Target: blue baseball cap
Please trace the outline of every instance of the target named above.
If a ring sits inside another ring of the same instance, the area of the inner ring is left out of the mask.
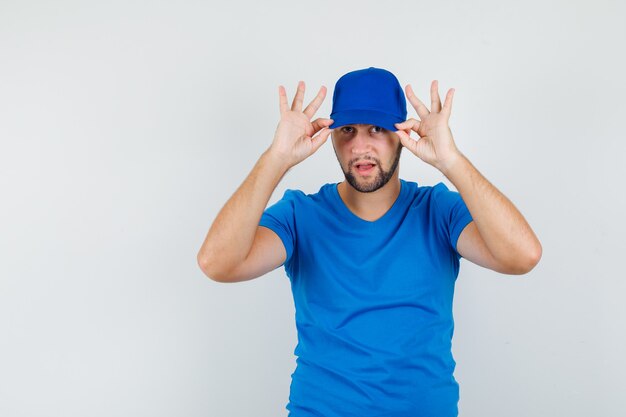
[[[406,121],[407,112],[405,96],[398,80],[391,72],[380,68],[370,67],[365,69],[355,70],[344,75],[336,82],[333,94],[332,110],[330,116],[334,123],[328,127],[332,129],[350,124],[370,124],[382,127],[393,132],[398,130],[394,124]]]

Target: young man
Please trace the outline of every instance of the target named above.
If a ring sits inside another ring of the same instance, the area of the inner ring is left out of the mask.
[[[461,257],[487,268],[506,274],[527,274],[541,258],[541,244],[521,214],[508,199],[489,183],[457,148],[448,125],[454,91],[449,89],[442,107],[436,80],[432,83],[430,112],[407,84],[406,95],[421,120],[406,119],[406,100],[397,78],[387,70],[371,67],[344,74],[335,85],[331,118],[310,121],[325,98],[325,87],[303,111],[304,82],[300,82],[290,109],[283,86],[279,86],[281,118],[272,143],[214,221],[197,258],[204,273],[218,282],[235,282],[253,279],[283,265],[291,284],[295,305],[298,336],[296,369],[292,375],[288,408],[291,417],[318,416],[428,416],[447,417],[458,416],[459,389],[453,373],[456,364],[450,351],[453,332],[452,300]],[[298,190],[287,190],[279,201],[265,209],[271,195],[285,172],[318,150],[331,133],[334,150],[346,180],[323,185],[317,193],[306,194]],[[399,178],[398,166],[402,147],[441,171],[460,192],[451,191],[441,182],[434,186],[423,186]],[[418,133],[418,141],[411,137],[410,132]]]

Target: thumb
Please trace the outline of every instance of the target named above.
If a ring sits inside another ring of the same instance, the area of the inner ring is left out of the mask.
[[[311,140],[313,147],[313,153],[317,151],[326,141],[333,129],[326,128],[322,128],[319,134],[312,138]]]
[[[407,148],[413,153],[415,153],[416,145],[416,140],[412,139],[407,133],[401,130],[399,130],[395,132],[400,138],[402,145]]]

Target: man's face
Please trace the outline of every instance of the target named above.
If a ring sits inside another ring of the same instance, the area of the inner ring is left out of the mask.
[[[362,124],[353,124],[339,127],[334,129],[332,135],[333,147],[341,168],[347,181],[352,187],[361,192],[372,192],[382,187],[389,181],[396,171],[400,158],[402,147],[399,136],[395,133],[378,126]],[[367,162],[375,165],[368,169],[359,169],[358,165],[366,164]]]

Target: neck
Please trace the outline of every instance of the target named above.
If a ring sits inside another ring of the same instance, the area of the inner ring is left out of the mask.
[[[395,202],[400,193],[401,185],[398,174],[398,169],[384,186],[375,191],[367,193],[361,192],[352,187],[347,181],[343,181],[336,186],[342,199],[348,208],[359,217],[373,221],[385,214]]]

